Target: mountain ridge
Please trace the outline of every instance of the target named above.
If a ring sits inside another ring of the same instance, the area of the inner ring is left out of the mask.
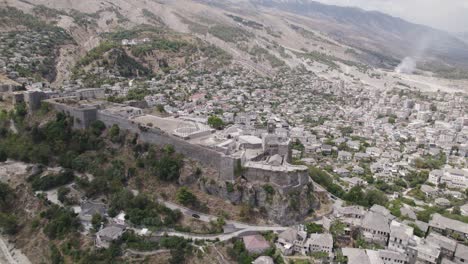
[[[408,56],[418,56],[434,54],[436,58],[442,57],[451,61],[456,65],[467,67],[468,51],[468,44],[464,42],[447,32],[427,26],[413,23],[378,11],[367,11],[359,8],[351,7],[346,7],[323,4],[315,1],[301,0],[250,0],[259,6],[278,9],[295,14],[312,18],[324,20],[322,29],[329,34],[344,41],[352,46],[358,47],[363,44],[362,40],[363,36],[370,44],[381,44],[385,51],[389,51],[401,58]],[[348,27],[348,34],[342,34],[341,29]],[[403,50],[409,47],[413,48],[405,52],[398,51],[399,49]],[[329,24],[336,23],[341,24],[341,26],[333,25],[326,25],[325,21]],[[359,36],[353,39],[353,33]],[[380,41],[374,40],[381,37]]]
[[[98,44],[101,34],[121,29],[128,29],[143,24],[166,27],[176,32],[192,34],[229,52],[234,59],[258,70],[265,67],[254,61],[249,51],[259,45],[272,53],[267,57],[274,61],[273,55],[294,67],[299,64],[288,57],[294,54],[285,55],[283,49],[293,52],[314,52],[387,70],[394,70],[405,57],[412,57],[423,70],[446,73],[455,69],[468,70],[468,44],[459,36],[454,36],[446,32],[410,22],[378,11],[368,11],[353,7],[334,6],[306,0],[199,0],[193,1],[171,0],[143,0],[103,2],[96,6],[94,0],[72,1],[66,3],[56,0],[38,0],[34,4],[23,0],[7,0],[1,5],[13,6],[34,14],[39,9],[57,13],[55,19],[45,18],[73,33],[78,42],[87,52]],[[249,37],[226,42],[229,38],[221,39],[223,34],[241,34]],[[270,49],[272,45],[276,47],[276,51]]]

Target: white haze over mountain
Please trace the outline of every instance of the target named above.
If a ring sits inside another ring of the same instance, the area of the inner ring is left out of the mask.
[[[323,3],[344,6],[352,6],[361,8],[367,10],[372,10],[379,11],[408,20],[412,22],[427,25],[436,28],[451,32],[464,32],[468,31],[468,0],[315,0]]]

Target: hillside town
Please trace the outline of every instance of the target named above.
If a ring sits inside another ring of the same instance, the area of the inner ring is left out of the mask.
[[[274,186],[275,190],[289,191],[290,186],[301,186],[311,182],[324,189],[333,205],[331,211],[314,221],[286,227],[264,229],[279,232],[274,246],[285,256],[311,256],[324,262],[346,260],[351,263],[463,263],[467,257],[466,244],[468,225],[463,219],[468,216],[467,193],[468,121],[466,96],[446,93],[425,93],[403,88],[378,89],[340,80],[328,80],[314,75],[309,72],[293,71],[270,80],[236,68],[236,71],[182,77],[176,73],[163,80],[154,80],[136,84],[131,81],[92,89],[66,90],[62,93],[30,86],[32,82],[26,83],[26,91],[21,91],[21,86],[3,85],[3,100],[18,104],[25,103],[31,111],[37,111],[43,101],[75,117],[75,126],[84,128],[97,119],[110,126],[115,123],[125,128],[121,121],[106,121],[103,116],[108,116],[109,120],[120,119],[137,124],[137,129],[156,129],[183,142],[215,152],[224,157],[234,157],[230,163],[206,163],[220,169],[219,180],[235,183],[236,174],[221,171],[221,167],[231,164],[233,172],[237,159],[246,171],[242,177],[249,182],[260,182]],[[108,221],[108,225],[96,233],[96,246],[108,247],[110,241],[117,239],[129,228],[122,215]],[[336,192],[336,187],[347,193],[377,191],[385,195],[386,207],[375,204],[368,209],[353,203],[345,193]],[[246,236],[229,230],[226,225],[224,231],[243,238],[247,251],[259,255],[272,245],[259,233]],[[106,215],[106,205],[86,201],[77,212],[86,228],[94,214]],[[324,182],[312,175],[294,179],[282,176],[274,178],[278,170],[307,172],[309,166],[319,169],[333,182]],[[115,103],[113,98],[125,98],[134,91],[148,93],[140,100],[131,100]],[[269,257],[261,255],[256,263],[272,263]],[[189,150],[183,155],[203,161]],[[97,105],[97,114],[85,114]],[[141,229],[140,234],[148,233],[148,229]],[[238,227],[233,230],[250,229]]]
[[[360,264],[465,264],[468,260],[468,94],[449,87],[434,90],[400,72],[369,67],[327,55],[283,47],[277,57],[259,46],[238,48],[253,52],[252,59],[267,57],[272,61],[293,57],[296,63],[277,63],[276,72],[263,71],[198,39],[194,42],[160,39],[161,31],[142,29],[102,34],[100,43],[90,50],[70,69],[55,69],[53,64],[64,55],[56,47],[76,44],[65,31],[47,27],[41,30],[0,32],[0,263],[27,263],[41,242],[47,257],[35,259],[38,263],[48,263],[49,255],[57,263],[167,263],[212,263],[273,264],[337,263]],[[261,24],[233,16],[241,29],[248,25],[263,28]],[[33,247],[25,241],[37,236],[38,242]],[[57,84],[57,76],[64,79]]]

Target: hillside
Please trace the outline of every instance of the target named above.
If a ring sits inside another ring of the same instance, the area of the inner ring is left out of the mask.
[[[362,48],[367,48],[377,51],[387,51],[401,59],[402,56],[423,55],[428,55],[438,58],[446,58],[448,62],[464,65],[468,54],[468,45],[460,41],[455,37],[445,32],[421,25],[414,24],[401,19],[378,12],[372,11],[366,11],[357,8],[343,7],[322,4],[314,1],[302,1],[294,0],[290,1],[268,0],[253,0],[254,3],[261,7],[273,8],[304,16],[313,19],[315,23],[310,26],[325,32],[334,38],[345,42],[350,45]]]
[[[102,2],[98,4],[93,0],[78,1],[52,1],[40,0],[32,2],[20,0],[7,0],[0,5],[14,7],[31,14],[43,21],[65,29],[73,38],[79,47],[68,53],[73,54],[72,59],[60,57],[59,61],[64,63],[69,69],[86,52],[97,46],[99,42],[106,39],[106,33],[132,29],[143,24],[170,32],[187,34],[209,45],[217,46],[232,56],[235,63],[254,70],[263,75],[271,76],[283,67],[294,67],[304,64],[304,57],[300,54],[312,52],[322,58],[326,55],[336,62],[347,61],[346,65],[366,64],[370,66],[393,70],[404,57],[414,57],[421,69],[437,72],[441,77],[461,78],[468,67],[468,44],[444,32],[420,25],[413,24],[406,21],[377,12],[368,12],[359,9],[326,5],[311,1],[276,1],[272,0],[218,1],[203,0],[197,1],[147,1],[143,0]],[[17,26],[11,28],[11,23],[1,23],[4,31],[18,30]],[[65,80],[68,74],[59,72],[58,81]],[[446,75],[456,69],[459,74]],[[324,61],[314,56],[317,61]]]

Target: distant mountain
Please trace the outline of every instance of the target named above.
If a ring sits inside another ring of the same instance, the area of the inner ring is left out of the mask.
[[[446,32],[410,22],[380,12],[368,11],[357,8],[328,5],[309,0],[124,0],[101,1],[98,5],[94,0],[69,1],[57,0],[8,0],[4,3],[0,1],[0,10],[2,6],[14,7],[63,28],[71,35],[79,48],[77,54],[82,54],[97,46],[104,36],[110,32],[132,29],[143,24],[182,33],[192,34],[220,48],[234,57],[235,61],[264,74],[270,74],[281,68],[282,62],[293,67],[303,64],[304,52],[308,53],[307,58],[334,66],[336,61],[350,65],[366,65],[380,68],[393,69],[406,57],[413,57],[419,69],[431,71],[449,77],[448,73],[457,72],[456,76],[468,76],[468,34],[452,35]],[[18,30],[17,22],[31,22],[27,17],[10,15],[11,21],[7,21],[5,14],[0,21],[0,31]]]
[[[251,0],[257,7],[272,8],[313,19],[309,26],[326,33],[336,39],[359,49],[365,49],[390,55],[401,59],[406,56],[419,57],[430,60],[443,60],[450,65],[468,67],[468,44],[451,34],[425,26],[415,24],[380,12],[368,11],[357,8],[329,5],[307,0]]]

